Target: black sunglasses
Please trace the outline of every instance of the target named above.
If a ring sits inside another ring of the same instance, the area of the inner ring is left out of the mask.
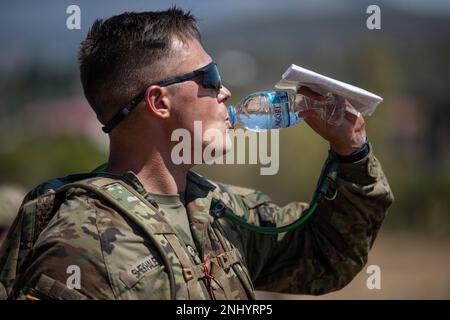
[[[216,64],[214,61],[209,64],[201,68],[185,74],[175,77],[163,80],[156,83],[146,86],[157,85],[162,87],[186,81],[200,75],[202,76],[202,80],[201,84],[203,88],[209,89],[213,89],[218,91],[222,88],[221,78]],[[130,113],[143,99],[145,95],[146,90],[136,96],[115,114],[112,119],[105,124],[102,129],[106,133],[108,133]]]

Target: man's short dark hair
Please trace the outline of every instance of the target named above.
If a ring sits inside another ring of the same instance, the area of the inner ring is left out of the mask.
[[[107,122],[118,109],[135,95],[144,90],[149,81],[162,80],[157,78],[165,75],[160,62],[172,54],[172,41],[176,38],[182,41],[193,38],[200,40],[200,33],[196,24],[196,20],[190,12],[185,12],[175,6],[165,11],[153,12],[127,12],[111,17],[106,20],[96,20],[81,45],[79,54],[80,76],[85,96],[96,113],[99,120],[103,123]]]

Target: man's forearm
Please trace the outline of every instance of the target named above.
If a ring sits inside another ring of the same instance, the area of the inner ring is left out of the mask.
[[[310,220],[303,226],[284,235],[279,241],[267,260],[266,264],[255,284],[260,289],[291,293],[306,294],[321,294],[340,289],[353,279],[366,263],[368,253],[378,232],[387,210],[393,200],[393,196],[378,160],[371,150],[368,155],[362,159],[353,163],[341,163],[338,168],[337,189],[337,196],[333,201],[323,200]],[[282,213],[292,212],[289,207],[294,207],[294,203],[280,209]]]

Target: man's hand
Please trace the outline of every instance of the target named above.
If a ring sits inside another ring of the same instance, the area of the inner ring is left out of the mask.
[[[307,110],[309,111],[300,112],[299,116],[301,116],[312,129],[329,142],[332,150],[336,153],[343,156],[349,155],[356,150],[357,150],[364,144],[366,139],[365,122],[362,116],[357,117],[353,114],[346,112],[343,120],[341,124],[337,126],[332,125],[323,119],[313,110]],[[321,101],[325,99],[323,96],[313,91],[307,87],[303,86],[299,88],[298,93],[313,99]]]

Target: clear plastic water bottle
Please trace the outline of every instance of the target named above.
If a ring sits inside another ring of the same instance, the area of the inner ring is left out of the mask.
[[[256,131],[262,131],[289,127],[299,123],[304,120],[299,116],[299,112],[309,110],[315,110],[321,118],[333,125],[339,124],[342,120],[345,112],[346,100],[340,96],[330,93],[325,96],[325,100],[319,101],[291,91],[261,91],[250,94],[236,104],[229,106],[229,115],[230,121],[233,127],[239,126]]]

